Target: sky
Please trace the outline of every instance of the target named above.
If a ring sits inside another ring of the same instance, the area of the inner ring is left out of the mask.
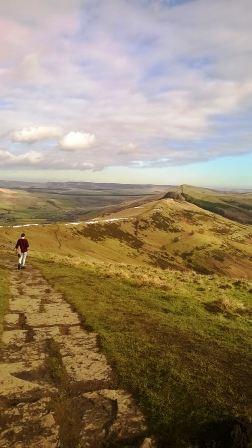
[[[35,180],[57,180],[169,184],[189,183],[195,185],[215,186],[252,187],[252,127],[252,0],[7,0],[0,3],[0,179]]]

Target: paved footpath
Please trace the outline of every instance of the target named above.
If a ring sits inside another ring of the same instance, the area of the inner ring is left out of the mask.
[[[8,312],[5,317],[0,354],[0,448],[23,447],[50,448],[54,447],[71,448],[92,448],[122,446],[127,443],[135,447],[148,446],[144,440],[146,425],[144,417],[136,405],[131,395],[125,391],[117,388],[113,372],[104,355],[100,352],[97,340],[97,334],[86,331],[81,324],[78,314],[72,310],[59,293],[54,291],[37,269],[29,268],[23,271],[16,271],[10,263],[11,287],[11,296]]]

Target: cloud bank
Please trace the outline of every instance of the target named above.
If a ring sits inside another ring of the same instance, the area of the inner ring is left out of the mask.
[[[29,165],[33,166],[40,165],[43,160],[43,155],[40,153],[35,151],[31,151],[17,155],[13,154],[6,150],[2,149],[0,149],[0,163],[3,163],[6,167],[13,166],[25,166]]]
[[[252,107],[252,2],[248,0],[197,0],[191,1],[135,0],[86,0],[61,0],[37,2],[27,0],[20,9],[18,0],[10,0],[0,4],[0,24],[2,35],[0,46],[0,124],[0,167],[21,166],[52,168],[100,169],[114,165],[145,167],[186,164],[231,155],[245,154],[251,151],[252,141],[251,129]]]
[[[30,127],[21,129],[21,130],[13,132],[11,135],[12,140],[15,142],[33,143],[37,141],[50,139],[54,139],[54,138],[59,136],[60,134],[60,129],[56,127],[50,126],[32,126]]]

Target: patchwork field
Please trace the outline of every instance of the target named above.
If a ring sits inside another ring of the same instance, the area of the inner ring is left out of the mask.
[[[0,225],[9,225],[29,223],[43,223],[80,220],[96,216],[104,211],[108,211],[121,206],[123,204],[128,204],[159,196],[164,192],[164,187],[146,186],[139,187],[132,185],[122,186],[115,184],[63,183],[65,184],[51,183],[47,184],[11,183],[1,188],[1,184],[6,185],[0,181]]]

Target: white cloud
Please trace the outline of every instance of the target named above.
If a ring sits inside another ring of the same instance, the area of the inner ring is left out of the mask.
[[[18,142],[33,143],[37,141],[43,140],[54,139],[60,136],[60,128],[52,126],[30,126],[14,132],[11,135],[11,137],[14,142]]]
[[[78,131],[71,131],[62,138],[59,143],[61,148],[65,150],[79,150],[88,148],[94,144],[95,140],[95,136],[94,134],[86,133]]]
[[[36,151],[32,151],[20,154],[14,154],[4,149],[0,149],[0,163],[4,166],[17,166],[22,165],[20,166],[40,165],[43,160],[44,159],[42,154]]]
[[[0,3],[0,26],[3,36],[0,46],[0,118],[2,145],[10,151],[9,162],[15,157],[16,163],[30,164],[26,143],[34,143],[35,150],[43,140],[43,158],[36,164],[44,167],[85,169],[117,165],[130,166],[137,161],[142,167],[157,164],[180,164],[249,152],[251,148],[252,66],[252,30],[251,26],[252,0],[208,0],[179,2],[180,6],[168,7],[169,2],[156,0],[140,1],[116,0],[70,0],[38,2],[36,9],[32,8],[33,0],[27,0],[21,9],[16,7],[17,0]],[[21,144],[15,146],[6,136],[13,128],[12,140]],[[17,146],[24,156],[22,161],[21,154],[14,156]],[[90,133],[71,130],[84,128]],[[40,123],[47,123],[51,126],[33,126]],[[57,123],[64,131],[50,125]],[[47,139],[56,140],[53,146]]]

